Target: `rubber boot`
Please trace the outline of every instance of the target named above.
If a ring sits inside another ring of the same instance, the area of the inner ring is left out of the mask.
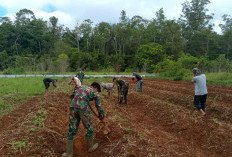
[[[120,96],[120,102],[119,100],[118,105],[121,105],[122,103],[123,97]]]
[[[98,143],[93,144],[93,137],[86,137],[87,145],[88,148],[88,152],[92,152],[96,150],[98,147]]]
[[[127,96],[124,97],[125,103],[126,105],[127,103]]]
[[[73,155],[73,140],[67,140],[66,151],[66,153],[64,153],[63,152],[62,157],[72,157]]]

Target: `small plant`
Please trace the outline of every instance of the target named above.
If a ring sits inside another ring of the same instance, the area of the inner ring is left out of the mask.
[[[140,139],[140,140],[144,139],[144,135],[140,133],[138,135]]]
[[[129,127],[125,128],[126,132],[127,131],[133,130]]]
[[[44,109],[42,109],[38,111],[39,116],[34,115],[36,116],[34,116],[35,120],[32,122],[34,125],[38,125],[39,127],[43,126],[43,121],[46,120],[47,116],[46,118],[47,111]]]
[[[127,120],[120,117],[119,116],[118,120],[124,122],[128,121]]]
[[[123,139],[127,140],[127,138],[128,140],[130,136],[128,135],[123,135]]]
[[[36,130],[36,128],[31,128],[30,130],[31,132],[35,132]]]
[[[26,146],[26,142],[24,141],[12,141],[11,144],[11,149],[13,149],[12,153],[15,154],[19,151],[20,151],[22,155],[22,148],[25,148]]]
[[[40,105],[43,106],[47,103],[44,102],[40,102]]]

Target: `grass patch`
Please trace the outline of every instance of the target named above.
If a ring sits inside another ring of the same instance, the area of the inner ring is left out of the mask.
[[[12,111],[18,107],[22,102],[26,101],[32,96],[36,95],[40,95],[44,93],[45,89],[43,82],[43,77],[18,77],[14,78],[0,78],[0,117]],[[56,83],[59,84],[59,82]]]

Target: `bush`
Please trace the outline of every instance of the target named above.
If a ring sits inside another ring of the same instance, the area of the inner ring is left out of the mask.
[[[7,75],[16,74],[20,74],[24,73],[24,68],[23,67],[20,67],[16,68],[8,68],[3,71],[3,74],[5,75],[9,74]]]
[[[166,71],[159,74],[162,76],[168,78],[172,80],[177,81],[183,80],[183,79],[185,75],[185,70],[182,68],[180,63],[176,62],[173,63],[175,64]]]

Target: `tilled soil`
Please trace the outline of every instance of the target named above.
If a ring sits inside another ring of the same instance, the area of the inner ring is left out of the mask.
[[[109,134],[104,134],[104,129],[98,119],[92,113],[92,119],[94,127],[94,140],[99,143],[99,147],[95,152],[87,153],[85,137],[85,131],[81,123],[74,142],[74,156],[87,157],[122,157],[153,157],[169,156],[198,157],[209,157],[232,156],[232,106],[231,101],[232,97],[232,88],[220,86],[208,85],[208,96],[206,106],[206,116],[202,116],[193,106],[194,87],[192,83],[188,82],[183,82],[160,80],[145,79],[143,84],[144,92],[134,92],[136,82],[132,82],[132,80],[125,78],[130,84],[128,99],[128,104],[120,106],[116,105],[117,99],[117,91],[110,98],[106,92],[101,93],[102,106],[105,112],[110,130]],[[0,118],[0,156],[60,156],[65,152],[66,142],[66,136],[68,124],[68,111],[70,103],[69,93],[56,92],[51,92],[46,96],[35,96],[12,112]],[[94,109],[94,103],[90,103]]]

